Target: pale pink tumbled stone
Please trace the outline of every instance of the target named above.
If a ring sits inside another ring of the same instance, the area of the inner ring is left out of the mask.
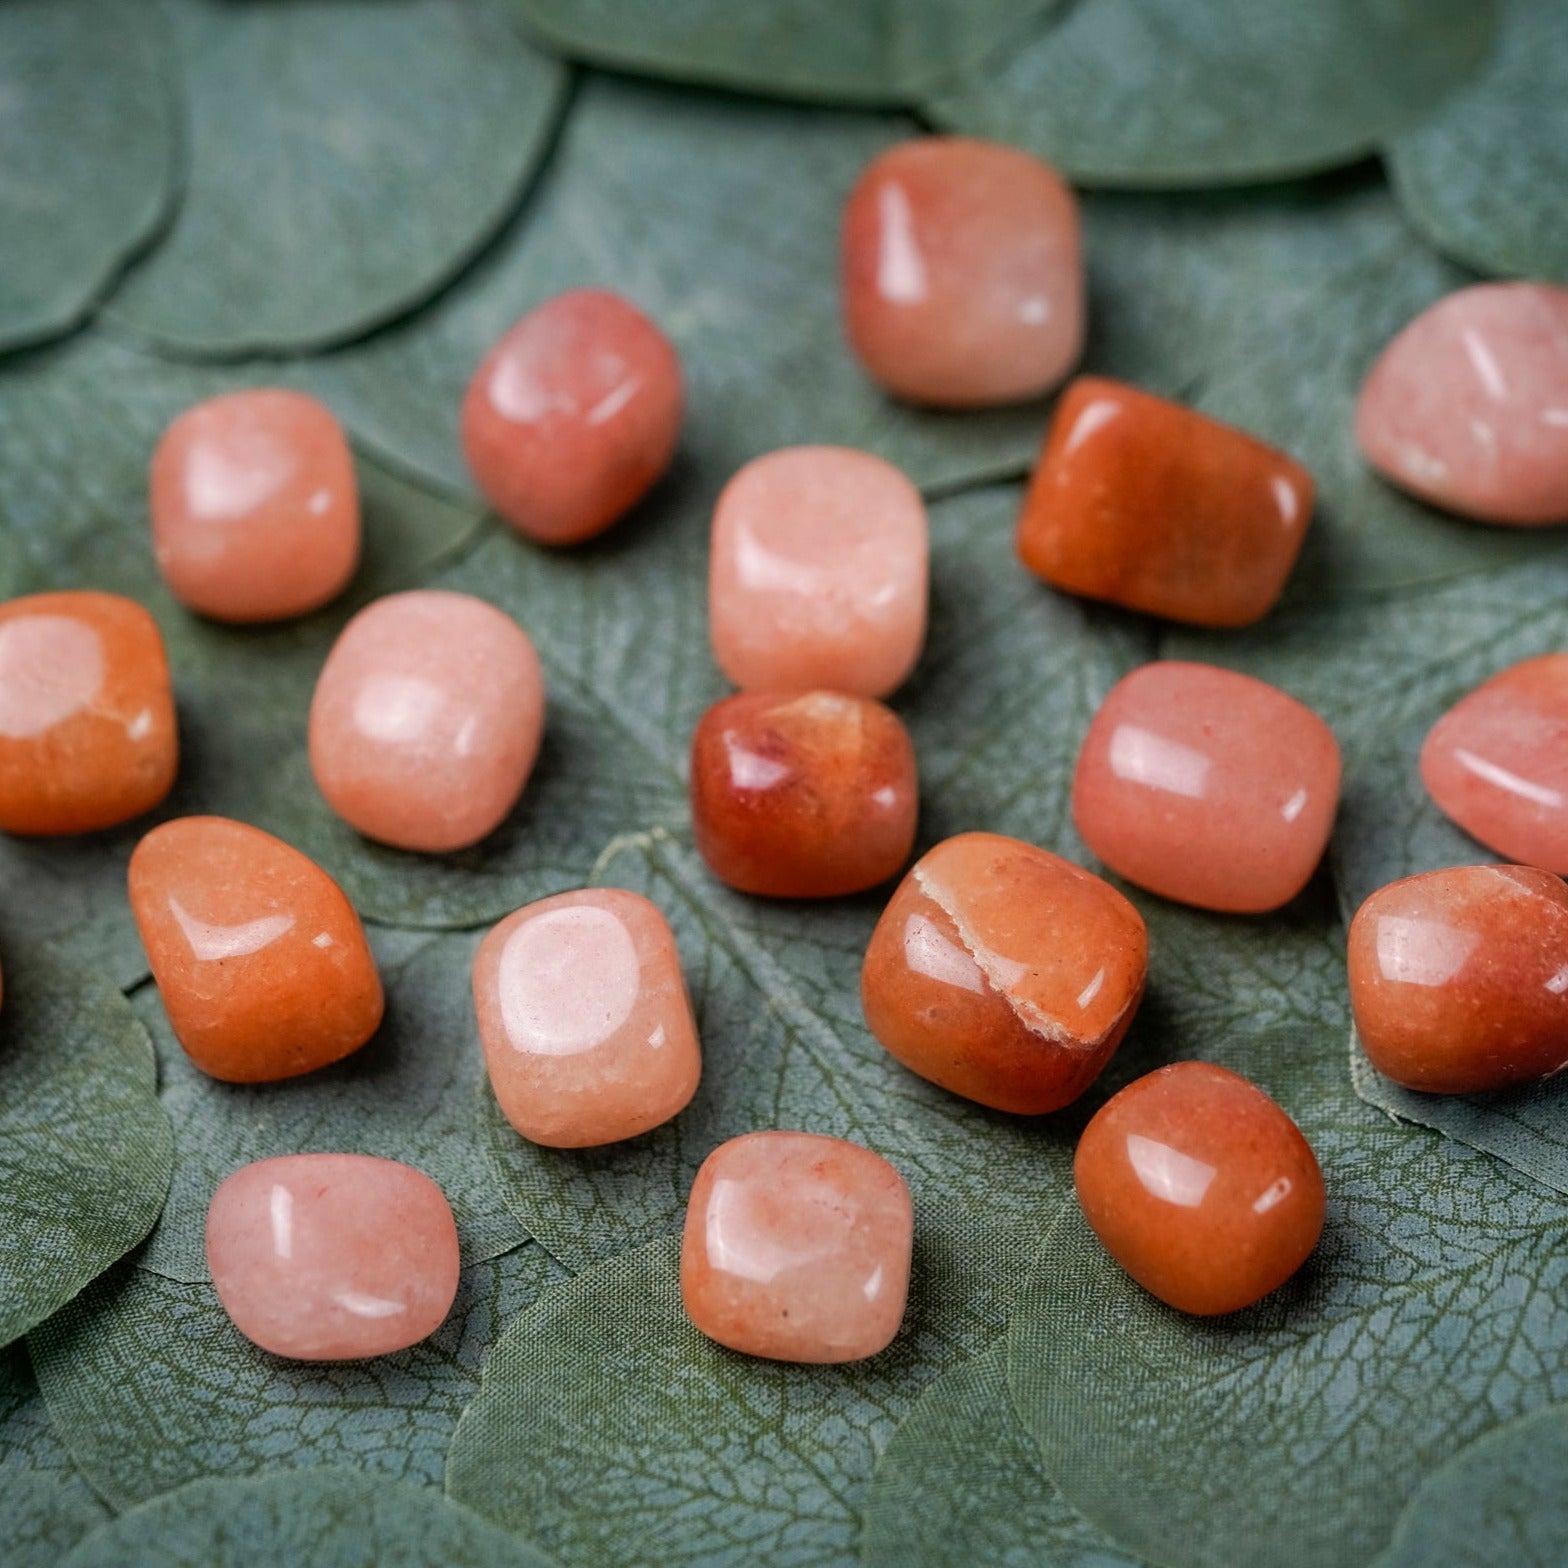
[[[1568,289],[1533,283],[1495,283],[1473,286],[1446,297],[1412,321],[1382,353],[1363,386],[1356,414],[1356,437],[1368,461],[1395,484],[1440,507],[1486,521],[1524,526],[1568,522]]]
[[[442,853],[471,845],[493,831],[514,807],[536,759],[543,728],[544,694],[541,666],[529,638],[507,615],[476,597],[446,591],[421,589],[377,600],[350,621],[330,653],[319,678],[309,717],[309,752],[316,783],[335,812],[367,837],[405,849]]]
[[[873,697],[886,696],[910,674],[924,643],[927,610],[929,549],[925,508],[917,489],[893,466],[870,454],[839,447],[807,446],[776,451],[746,464],[727,484],[715,509],[710,566],[710,633],[716,660],[728,678],[741,687],[789,691],[826,689]]]
[[[422,1341],[444,1321],[455,1298],[459,1277],[458,1239],[452,1212],[440,1188],[420,1171],[394,1161],[355,1154],[321,1153],[291,1155],[254,1162],[233,1173],[214,1192],[206,1223],[206,1252],[214,1286],[225,1311],[244,1335],[265,1350],[298,1361],[352,1360],[392,1353]]]

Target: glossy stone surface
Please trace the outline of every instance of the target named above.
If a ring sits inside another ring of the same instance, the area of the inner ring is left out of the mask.
[[[329,654],[315,688],[309,719],[309,752],[316,783],[332,809],[366,837],[412,851],[445,852],[471,846],[495,830],[516,805],[537,757],[545,718],[542,668],[529,638],[511,618],[478,598],[448,591],[418,590],[378,599],[350,620]]]
[[[1112,1257],[1144,1288],[1172,1307],[1198,1316],[1242,1310],[1280,1287],[1302,1266],[1317,1243],[1325,1218],[1325,1189],[1316,1157],[1295,1123],[1268,1095],[1239,1075],[1212,1064],[1187,1061],[1160,1068],[1122,1089],[1095,1114],[1080,1139],[1073,1166],[1077,1195],[1086,1218]]]
[[[917,490],[895,467],[869,454],[835,446],[780,449],[743,466],[722,492],[715,510],[710,563],[710,630],[714,655],[723,672],[737,686],[778,691],[837,690],[873,697],[886,696],[907,678],[923,646],[926,626],[929,546],[925,508]]]
[[[760,1131],[732,1139],[711,1153],[699,1171],[688,1201],[680,1268],[682,1298],[689,1319],[704,1335],[735,1351],[780,1361],[823,1364],[861,1360],[882,1351],[897,1334],[905,1310],[911,1261],[913,1220],[911,1196],[901,1174],[883,1158],[854,1143],[804,1132]]]
[[[48,836],[83,833],[119,824],[154,807],[168,794],[177,771],[178,739],[168,663],[161,634],[151,616],[131,600],[97,591],[35,594],[0,604],[0,829],[11,834]]]
[[[570,545],[600,533],[633,506],[667,469],[679,439],[684,397],[680,362],[668,339],[648,317],[613,292],[585,289],[557,295],[517,322],[488,353],[471,382],[462,407],[461,432],[466,460],[487,500],[518,532],[547,545]]]
[[[1370,895],[1353,918],[1348,943],[1349,984],[1355,1022],[1366,1054],[1378,1071],[1407,1088],[1431,1093],[1464,1094],[1537,1081],[1568,1065],[1568,890],[1556,876],[1533,868],[1514,866],[1467,866],[1431,872],[1397,881]]]
[[[206,1254],[218,1298],[239,1331],[264,1350],[296,1361],[352,1360],[392,1353],[418,1343],[439,1327],[452,1307],[459,1281],[459,1246],[452,1210],[440,1188],[420,1171],[394,1161],[354,1154],[306,1153],[257,1161],[234,1172],[214,1192],[206,1222]]]
[[[287,390],[259,389],[224,394],[187,409],[169,425],[153,454],[149,498],[153,545],[159,568],[174,595],[199,614],[230,622],[267,622],[299,615],[333,600],[349,582],[359,562],[361,539],[360,509],[352,454],[334,414],[315,399]]]
[[[1017,549],[1026,566],[1056,588],[1178,621],[1216,628],[1244,626],[1260,619],[1279,598],[1302,545],[1313,507],[1314,483],[1302,465],[1252,437],[1183,406],[1120,383],[1087,376],[1072,383],[1060,401],[1020,517]]]
[[[1339,749],[1330,728],[1314,712],[1276,688],[1237,672],[1194,663],[1161,661],[1138,668],[1112,688],[1091,723],[1079,755],[1071,799],[1075,824],[1092,853],[1121,876],[1167,898],[1213,910],[1253,913],[1275,909],[1300,893],[1320,861],[1335,818],[1341,773]]]
[[[1472,836],[1508,859],[1562,874],[1568,873],[1568,653],[1555,653],[1521,662],[1492,678],[1449,709],[1428,734],[1419,758],[1423,782],[1437,805]]]
[[[617,889],[589,889],[561,894],[526,906],[495,925],[475,955],[473,986],[479,1032],[492,1087],[507,1119],[523,1138],[556,1148],[592,1147],[628,1139],[670,1120],[689,1103],[699,1082],[701,1059],[696,1027],[672,931],[659,909],[641,895]]]
[[[1453,293],[1418,316],[1386,348],[1363,384],[1356,414],[1356,438],[1369,463],[1394,483],[1438,507],[1501,524],[1532,525],[1568,522],[1568,289],[1536,283],[1510,282],[1478,285]]]
[[[958,408],[1010,403],[1039,395],[1060,383],[1081,356],[1085,329],[1085,287],[1077,203],[1070,188],[1045,163],[1015,148],[969,138],[932,136],[897,145],[869,164],[845,205],[842,236],[843,304],[848,341],[868,373],[896,396],[918,403]]]
[[[257,828],[219,817],[186,817],[159,825],[140,841],[130,861],[128,880],[132,912],[174,1033],[194,1064],[213,1077],[230,1082],[261,1082],[297,1076],[336,1061],[362,1046],[378,1028],[383,1012],[383,990],[358,916],[337,884],[307,856]]]
[[[1003,1111],[1038,1115],[1071,1103],[1094,1081],[1124,1036],[1142,996],[1147,966],[1147,936],[1142,917],[1123,896],[1096,876],[1035,846],[994,834],[969,833],[941,842],[918,861],[890,900],[869,942],[862,973],[862,1001],[868,1025],[883,1045],[909,1069],[953,1092]]]
[[[870,888],[899,872],[910,854],[918,822],[918,784],[915,753],[907,731],[896,715],[875,700],[819,691],[800,694],[740,693],[716,704],[703,715],[694,734],[691,764],[692,817],[698,848],[716,877],[741,891],[781,897],[831,897]]]

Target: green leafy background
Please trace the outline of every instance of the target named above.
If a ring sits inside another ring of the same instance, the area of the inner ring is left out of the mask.
[[[1448,1101],[1398,1092],[1361,1055],[1344,997],[1343,926],[1367,892],[1398,874],[1487,857],[1426,801],[1414,762],[1425,729],[1465,690],[1516,659],[1568,645],[1568,562],[1556,532],[1488,529],[1437,514],[1367,474],[1350,435],[1355,390],[1383,343],[1433,299],[1489,273],[1568,281],[1568,15],[1556,0],[771,0],[3,0],[0,31],[0,595],[95,585],[145,602],[168,640],[183,733],[181,781],[160,816],[215,810],[266,826],[323,862],[366,914],[389,996],[381,1034],[347,1063],[279,1086],[222,1086],[192,1070],[172,1038],[124,902],[124,864],[146,822],[76,841],[0,841],[0,1515],[7,1564],[432,1565],[954,1568],[1558,1564],[1568,1550],[1568,1085]],[[931,502],[933,594],[928,651],[897,700],[921,757],[923,844],[972,827],[1015,834],[1089,863],[1065,808],[1076,747],[1105,690],[1148,658],[1193,657],[1260,674],[1323,712],[1345,749],[1345,800],[1324,872],[1289,909],[1255,921],[1202,915],[1130,891],[1151,926],[1151,987],[1125,1046],[1085,1102],[1037,1123],[983,1111],[902,1072],[864,1030],[855,981],[881,895],[797,907],[744,899],[713,883],[691,846],[686,738],[722,686],[705,645],[705,548],[713,498],[746,458],[807,440],[867,447],[905,468]],[[1092,311],[1086,367],[1178,396],[1294,451],[1318,477],[1318,516],[1283,605],[1258,628],[1200,635],[1049,593],[1016,567],[1010,535],[1049,403],[960,417],[893,404],[863,378],[840,340],[836,240],[840,203],[870,157],[926,127],[999,137],[1042,152],[1081,185]],[[368,845],[331,816],[311,784],[303,737],[313,679],[345,619],[371,597],[416,583],[479,593],[526,626],[547,668],[548,732],[524,802],[487,842],[449,858]],[[587,883],[644,891],[675,927],[703,1031],[705,1080],[681,1119],[623,1147],[563,1153],[524,1144],[500,1116],[480,1071],[467,977],[482,929],[529,898]],[[1106,1094],[1165,1060],[1218,1060],[1261,1082],[1298,1119],[1323,1160],[1331,1201],[1324,1243],[1297,1281],[1255,1309],[1215,1323],[1180,1318],[1134,1288],[1089,1236],[1070,1193],[1074,1138]],[[679,1310],[675,1238],[693,1171],[722,1138],[772,1125],[852,1136],[896,1162],[917,1200],[915,1277],[905,1331],[882,1357],[841,1369],[760,1364],[704,1341]],[[207,1280],[200,1233],[213,1186],[246,1160],[304,1149],[356,1149],[418,1164],[453,1200],[465,1261],[456,1308],[429,1342],[345,1367],[281,1363],[235,1333]],[[655,315],[682,351],[691,409],[673,472],[610,536],[569,554],[537,551],[487,517],[460,460],[457,405],[480,354],[516,317],[562,288],[612,286]],[[147,548],[146,461],[178,410],[223,389],[281,383],[325,398],[351,431],[365,501],[366,562],[344,600],[285,627],[226,629],[188,616],[164,590]]]

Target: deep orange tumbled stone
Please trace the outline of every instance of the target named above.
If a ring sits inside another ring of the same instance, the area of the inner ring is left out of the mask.
[[[1098,378],[1081,378],[1070,386],[1060,401],[1020,517],[1017,548],[1026,566],[1054,587],[1170,619],[1215,628],[1246,626],[1262,617],[1278,599],[1302,545],[1313,507],[1314,483],[1302,465],[1243,432],[1137,388]]]
[[[875,700],[821,691],[790,695],[746,691],[721,701],[705,712],[694,734],[691,763],[691,805],[697,846],[715,875],[740,891],[782,897],[831,897],[875,886],[900,870],[912,849],[918,817],[918,786],[914,748],[900,719]]]
[[[88,832],[121,823],[154,807],[168,794],[177,770],[178,742],[169,668],[161,635],[151,616],[133,601],[107,593],[80,591],[32,595],[0,605],[0,830],[19,835],[61,835]]]
[[[187,817],[162,824],[143,837],[131,859],[128,876],[132,912],[175,1035],[196,1066],[217,1079],[234,1082],[270,1081],[306,1073],[348,1055],[369,1040],[383,1017],[383,991],[359,918],[341,889],[319,866],[289,845],[254,827],[219,817]]]
[[[1568,890],[1556,875],[1522,866],[1468,866],[1429,872],[1389,884],[1368,897],[1351,922],[1348,947],[1349,986],[1356,1027],[1368,1058],[1381,1073],[1408,1088],[1431,1093],[1465,1094],[1538,1081],[1568,1065]]]
[[[1126,1032],[1144,990],[1148,940],[1142,917],[1123,896],[1096,876],[1035,846],[994,834],[968,833],[942,842],[917,862],[886,908],[868,945],[861,978],[866,1021],[881,1043],[908,1068],[945,1088],[996,1109],[1025,1114],[1050,1112],[1075,1100],[1100,1073]]]

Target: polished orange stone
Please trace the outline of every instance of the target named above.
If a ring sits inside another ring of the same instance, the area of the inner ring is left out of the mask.
[[[877,701],[828,692],[781,695],[748,691],[721,701],[705,712],[694,734],[691,763],[691,806],[697,846],[718,878],[743,892],[783,897],[831,897],[870,888],[899,872],[909,855],[917,827],[918,789],[915,754],[906,729],[896,715]]]
[[[1019,520],[1018,549],[1026,567],[1057,588],[1170,619],[1215,628],[1244,626],[1260,619],[1278,600],[1301,547],[1313,508],[1314,484],[1308,472],[1292,459],[1246,434],[1182,406],[1118,382],[1088,377],[1073,382],[1061,399]]]
[[[1147,936],[1142,917],[1124,897],[1096,876],[1035,846],[991,833],[969,833],[943,841],[919,860],[891,899],[872,935],[862,970],[862,998],[867,1023],[880,1042],[909,1069],[962,1096],[1004,1111],[1040,1115],[1075,1100],[1097,1077],[1122,1039],[1141,1000],[1147,969]]]
[[[734,1351],[781,1361],[820,1364],[858,1361],[884,1350],[897,1334],[906,1304],[912,1252],[913,1212],[909,1191],[899,1172],[883,1158],[854,1143],[804,1132],[760,1131],[734,1138],[713,1151],[701,1167],[689,1197],[680,1263],[681,1294],[687,1315],[700,1332]]]
[[[1221,911],[1255,913],[1275,909],[1300,893],[1320,861],[1334,821],[1341,773],[1339,748],[1327,724],[1303,704],[1260,680],[1224,669],[1178,661],[1160,661],[1135,670],[1112,688],[1092,721],[1079,755],[1071,804],[1078,831],[1094,854],[1124,878],[1170,899]]]
[[[132,911],[174,1033],[194,1064],[213,1077],[230,1082],[260,1082],[292,1077],[335,1062],[362,1046],[378,1028],[383,1012],[383,991],[359,918],[340,888],[320,867],[292,847],[254,827],[219,817],[186,817],[163,824],[144,836],[131,858],[128,879]]]
[[[1295,1123],[1273,1099],[1243,1077],[1215,1065],[1188,1061],[1166,1066],[1137,1080],[1112,1097],[1093,1117],[1079,1140],[1074,1167],[1075,1186],[1084,1215],[1112,1257],[1143,1287],[1168,1305],[1195,1315],[1218,1315],[1247,1307],[1283,1285],[1304,1263],[1319,1240],[1325,1217],[1325,1189],[1318,1161]]]
[[[151,809],[166,797],[177,774],[178,740],[169,669],[161,634],[151,616],[133,601],[108,593],[77,591],[31,595],[0,604],[0,830],[17,835],[61,835],[82,833],[116,825]]]
[[[646,898],[628,891],[604,888],[568,892],[528,905],[495,925],[476,952],[473,987],[480,1037],[492,1087],[505,1117],[525,1139],[551,1148],[591,1147],[631,1138],[669,1121],[689,1103],[700,1079],[701,1059],[696,1027],[673,934],[661,912]]]
[[[1522,866],[1467,866],[1430,872],[1394,882],[1371,894],[1355,915],[1349,932],[1348,965],[1352,1009],[1362,1045],[1376,1070],[1407,1088],[1431,1093],[1465,1094],[1538,1081],[1568,1065],[1568,890],[1554,874]]]
[[[300,615],[332,600],[347,586],[359,562],[361,539],[360,509],[352,454],[340,424],[327,408],[313,398],[288,390],[260,389],[227,393],[191,407],[172,422],[157,445],[151,464],[149,501],[154,551],[160,571],[177,599],[200,614],[228,622],[267,622]]]
[[[669,466],[679,438],[684,398],[679,358],[667,338],[647,316],[619,296],[603,290],[581,289],[552,298],[516,323],[487,354],[470,384],[462,407],[461,432],[466,459],[487,501],[518,531],[542,544],[570,545],[600,533],[639,501]]]
[[[995,405],[1035,397],[1055,386],[1069,373],[1082,352],[1085,328],[1085,287],[1077,203],[1070,188],[1043,161],[1012,147],[968,138],[933,135],[896,146],[869,164],[845,205],[842,235],[843,306],[848,341],[869,374],[895,395],[917,403],[951,407]]]

